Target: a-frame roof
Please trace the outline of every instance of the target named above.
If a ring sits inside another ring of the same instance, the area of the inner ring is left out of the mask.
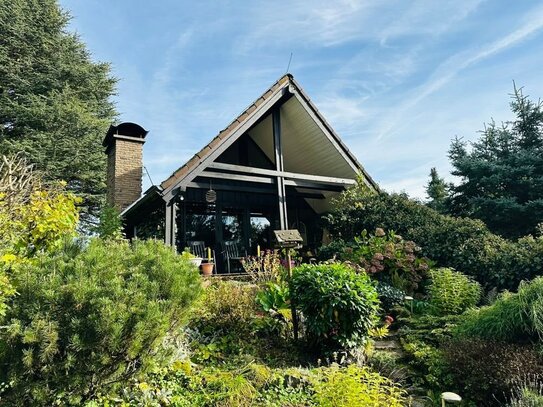
[[[295,97],[305,111],[344,159],[351,167],[354,172],[361,174],[368,186],[377,190],[377,185],[327,122],[298,83],[294,79],[291,74],[285,74],[268,89],[203,148],[162,183],[163,195],[165,200],[169,200],[173,195],[173,191],[177,187],[201,174],[203,170],[240,137],[270,113],[274,106],[289,97]]]

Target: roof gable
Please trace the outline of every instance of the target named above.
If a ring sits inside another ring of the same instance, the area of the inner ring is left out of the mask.
[[[238,139],[249,131],[253,139],[267,156],[273,160],[273,140],[266,136],[267,131],[263,130],[266,126],[271,126],[271,111],[280,102],[283,113],[282,125],[285,136],[283,147],[285,158],[285,171],[350,178],[355,174],[362,174],[363,178],[370,187],[378,189],[377,185],[366,172],[354,155],[350,152],[313,104],[303,90],[289,73],[279,79],[201,150],[162,183],[164,199],[168,201],[173,195],[173,191],[184,183],[189,182],[198,176]],[[310,146],[315,137],[326,138],[317,148]],[[300,160],[303,155],[308,156],[309,160]],[[320,173],[318,167],[327,169]],[[302,137],[305,142],[305,152],[302,141]]]

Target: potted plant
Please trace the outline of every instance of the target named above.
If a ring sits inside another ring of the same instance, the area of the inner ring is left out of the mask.
[[[208,276],[212,275],[214,267],[214,263],[210,261],[208,261],[203,263],[202,263],[200,267],[201,267],[202,273],[204,276]]]
[[[191,253],[190,252],[188,248],[185,248],[181,256],[185,259],[189,261],[197,267],[199,267],[202,262],[203,259],[194,255]]]

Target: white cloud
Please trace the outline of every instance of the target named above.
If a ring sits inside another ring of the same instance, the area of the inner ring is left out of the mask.
[[[392,134],[399,124],[405,120],[405,116],[418,105],[421,101],[440,89],[456,77],[458,73],[475,64],[489,57],[499,53],[517,44],[543,28],[543,6],[529,13],[527,21],[522,22],[520,27],[499,39],[478,49],[459,52],[448,59],[437,68],[428,81],[418,88],[414,90],[406,102],[401,105],[396,107],[396,112],[395,119],[383,122],[382,126],[377,135],[378,139]]]

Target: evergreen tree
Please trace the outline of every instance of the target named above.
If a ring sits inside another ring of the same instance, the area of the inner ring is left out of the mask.
[[[499,126],[493,121],[485,127],[479,140],[471,144],[472,149],[468,150],[466,141],[456,138],[452,143],[449,154],[454,169],[452,174],[461,178],[460,184],[453,189],[451,206],[454,214],[482,219],[492,231],[513,238],[535,232],[538,224],[543,221],[543,104],[539,101],[535,103],[522,94],[522,90],[515,87],[512,97],[511,108],[516,118]]]
[[[85,46],[77,36],[66,31],[70,16],[61,9],[56,0],[0,0],[0,154],[9,154],[21,151],[50,179],[66,181],[68,188],[82,198],[82,218],[88,220],[95,219],[105,191],[105,170],[106,162],[101,142],[108,125],[116,116],[115,108],[110,98],[114,94],[116,80],[111,76],[109,64],[93,62]]]
[[[435,167],[430,170],[430,179],[426,187],[426,193],[429,200],[426,205],[430,207],[441,213],[445,213],[447,210],[448,186],[444,179],[438,175],[436,168]]]

